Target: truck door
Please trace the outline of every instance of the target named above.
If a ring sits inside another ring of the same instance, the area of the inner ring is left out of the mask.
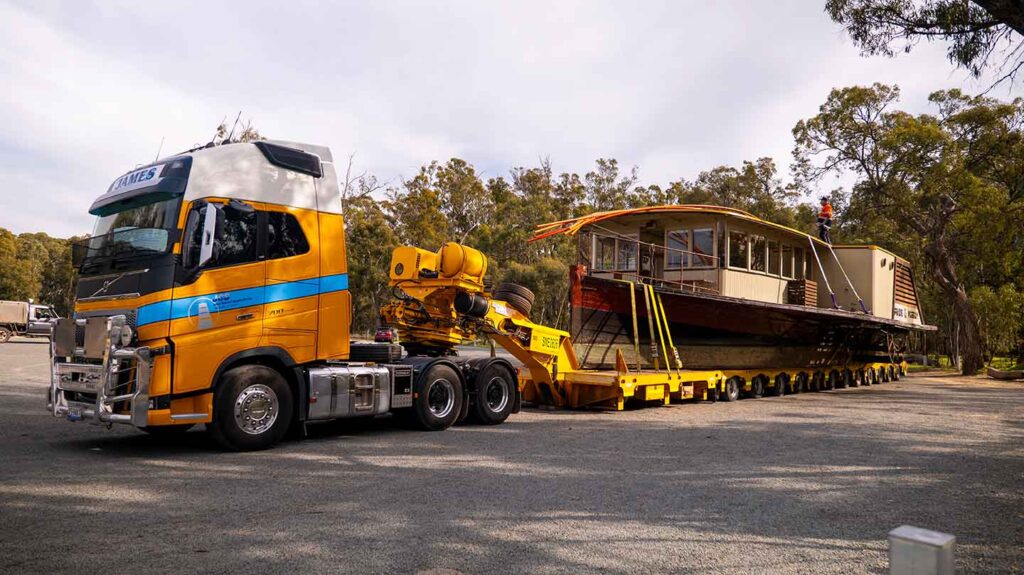
[[[31,306],[26,331],[27,335],[40,336],[48,336],[51,332],[55,316],[50,308],[43,306]]]
[[[173,290],[170,333],[175,352],[172,393],[177,394],[209,388],[219,366],[232,355],[258,347],[262,333],[266,266],[263,256],[264,235],[258,231],[260,203],[232,201],[229,205],[221,204],[222,219],[217,223],[212,257],[195,272],[184,278]],[[188,216],[182,250],[183,262],[194,261],[200,250],[202,226],[196,223],[204,220],[205,210],[216,209],[211,204],[191,210]]]
[[[320,285],[320,272],[317,213],[313,210],[286,207],[267,204],[265,215],[266,247],[266,303],[262,345],[283,348],[297,364],[316,359],[316,350]]]

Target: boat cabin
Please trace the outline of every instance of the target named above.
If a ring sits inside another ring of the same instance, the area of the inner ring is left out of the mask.
[[[651,284],[662,289],[776,304],[845,311],[915,325],[924,325],[909,263],[888,251],[874,245],[830,245],[799,231],[758,218],[744,211],[714,206],[680,205],[605,212],[541,227],[537,238],[564,232],[578,237],[578,263],[587,277]]]

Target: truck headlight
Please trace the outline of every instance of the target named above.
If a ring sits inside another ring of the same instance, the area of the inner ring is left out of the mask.
[[[132,342],[133,332],[130,326],[125,325],[120,328],[120,343],[122,347],[127,347]]]

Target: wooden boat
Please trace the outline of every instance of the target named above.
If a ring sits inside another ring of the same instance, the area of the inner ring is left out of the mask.
[[[578,356],[586,367],[607,368],[614,365],[619,352],[628,364],[642,368],[657,364],[659,346],[674,347],[687,369],[754,369],[771,366],[809,367],[856,361],[900,361],[910,333],[936,329],[924,323],[909,262],[878,246],[832,246],[802,232],[761,219],[740,210],[706,205],[673,205],[604,212],[540,226],[533,241],[562,234],[577,236],[578,256],[570,274],[571,332]],[[660,312],[668,319],[670,333],[658,333],[655,320]]]

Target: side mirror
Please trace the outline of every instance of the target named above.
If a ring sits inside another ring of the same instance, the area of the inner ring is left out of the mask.
[[[199,257],[196,263],[196,268],[200,268],[212,258],[217,226],[217,221],[220,210],[218,206],[214,204],[206,204],[200,235],[201,240]]]

